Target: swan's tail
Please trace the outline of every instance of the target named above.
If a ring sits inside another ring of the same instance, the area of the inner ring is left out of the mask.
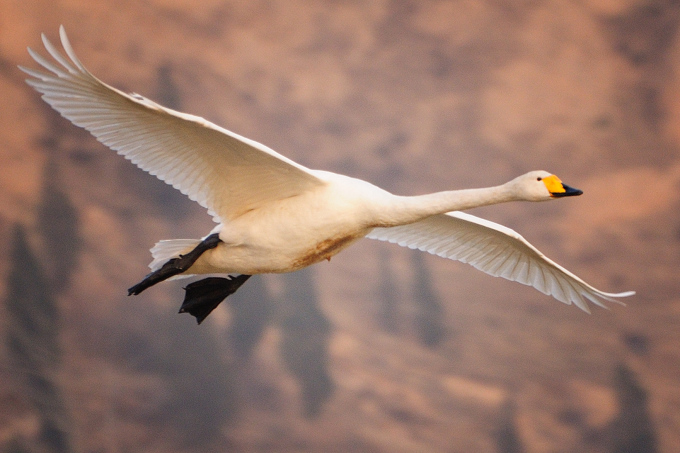
[[[173,258],[177,258],[182,254],[188,253],[196,247],[201,241],[201,239],[174,239],[170,240],[162,240],[156,243],[150,251],[154,260],[149,265],[152,272],[159,269],[169,260]],[[179,277],[183,277],[186,275],[181,275]]]
[[[182,274],[191,268],[191,267],[203,253],[218,246],[221,241],[219,237],[218,233],[214,233],[195,243],[191,241],[194,246],[188,250],[179,247],[179,241],[162,241],[165,242],[175,242],[173,250],[178,255],[170,254],[170,246],[161,246],[162,252],[158,250],[161,243],[157,244],[152,251],[154,257],[156,261],[165,262],[160,266],[152,267],[152,272],[147,275],[141,282],[128,289],[128,295],[138,295],[146,289],[156,284]],[[159,258],[161,253],[170,258],[166,259]],[[187,245],[187,240],[182,242]],[[154,249],[157,253],[153,253]]]

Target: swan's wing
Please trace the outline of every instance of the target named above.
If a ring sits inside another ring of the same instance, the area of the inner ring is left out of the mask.
[[[418,222],[401,226],[386,228],[376,228],[367,235],[368,238],[381,240],[424,251],[443,257],[467,263],[486,273],[530,286],[567,304],[573,303],[584,311],[589,312],[586,299],[604,308],[601,299],[621,303],[612,298],[631,296],[635,292],[628,292],[613,294],[600,291],[588,284],[572,273],[548,258],[512,229],[462,212],[453,212],[430,217]]]
[[[32,77],[26,82],[43,94],[43,99],[73,123],[88,130],[100,141],[145,170],[179,190],[208,209],[217,221],[227,221],[273,200],[291,197],[323,183],[304,167],[278,154],[265,146],[219,127],[202,118],[165,108],[139,95],[129,95],[104,83],[91,74],[76,57],[62,25],[60,35],[67,58],[42,34],[43,42],[54,62],[29,49],[29,53],[47,72],[20,68]]]

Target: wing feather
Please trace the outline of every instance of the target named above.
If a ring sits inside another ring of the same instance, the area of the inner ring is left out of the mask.
[[[596,289],[572,273],[548,258],[512,229],[462,212],[451,212],[446,214],[437,215],[408,225],[386,228],[376,228],[367,235],[368,238],[390,242],[413,249],[424,251],[446,258],[467,263],[486,273],[530,286],[567,304],[573,304],[589,313],[588,301],[604,308],[603,300],[620,303],[616,298],[631,296],[635,292],[607,293]]]
[[[53,62],[29,48],[29,55],[48,72],[20,67],[31,77],[26,81],[42,94],[43,99],[73,123],[90,131],[99,141],[113,149],[146,171],[171,185],[209,210],[218,222],[228,221],[246,212],[272,201],[297,195],[324,183],[302,166],[282,156],[265,146],[215,125],[202,118],[169,109],[139,95],[129,95],[106,84],[91,74],[78,59],[70,44],[63,27],[60,31],[61,42],[66,56],[43,35],[43,43]]]

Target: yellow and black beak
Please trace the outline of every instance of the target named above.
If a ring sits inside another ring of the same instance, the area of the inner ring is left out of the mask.
[[[562,181],[556,176],[552,175],[543,179],[543,181],[550,194],[554,198],[558,198],[572,196],[577,196],[583,194],[583,191],[571,187],[562,183]]]

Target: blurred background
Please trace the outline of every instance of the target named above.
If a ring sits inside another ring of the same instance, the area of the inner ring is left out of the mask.
[[[192,0],[1,0],[0,5],[0,331],[0,452],[423,452],[680,452],[680,77],[680,5],[674,0],[378,0],[374,1]],[[25,82],[17,64],[36,68],[25,46],[42,51],[41,31],[56,42],[63,23],[80,58],[93,73],[119,89],[138,92],[167,106],[198,115],[262,143],[307,166],[361,177],[399,194],[495,185],[535,168],[554,172],[585,195],[551,204],[516,203],[471,211],[517,230],[548,255],[603,291],[638,291],[626,304],[587,314],[523,286],[487,276],[465,265],[366,239],[327,262],[292,275],[254,277],[198,327],[191,316],[176,314],[183,297],[182,282],[161,284],[137,297],[126,297],[126,289],[146,275],[150,247],[159,239],[205,236],[213,224],[201,207],[115,154],[53,112]]]

